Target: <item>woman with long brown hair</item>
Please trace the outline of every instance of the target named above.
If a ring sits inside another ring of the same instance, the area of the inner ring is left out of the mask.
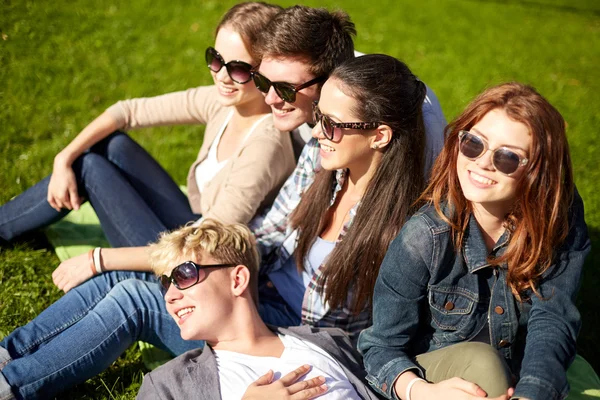
[[[380,270],[374,293],[374,325],[361,335],[359,343],[372,386],[390,398],[413,399],[468,399],[485,396],[513,397],[525,399],[560,399],[568,393],[566,370],[574,358],[576,337],[580,326],[580,316],[575,304],[584,260],[590,249],[582,202],[574,188],[571,163],[563,119],[559,112],[531,87],[516,83],[507,83],[487,90],[473,101],[459,117],[447,127],[447,142],[434,167],[431,182],[421,198],[427,204],[407,222],[398,236],[392,243]]]
[[[289,234],[272,262],[262,264],[261,309],[263,318],[278,325],[294,325],[300,323],[316,326],[333,326],[341,328],[355,339],[360,331],[370,325],[372,292],[377,273],[388,246],[410,214],[416,210],[412,208],[424,185],[424,159],[425,137],[421,106],[426,94],[426,85],[416,78],[404,63],[386,55],[367,55],[346,62],[334,70],[322,89],[319,102],[314,104],[315,126],[311,135],[319,142],[318,155],[304,154],[300,160],[319,160],[314,181],[303,194],[300,202],[291,215],[287,228]],[[261,245],[261,231],[256,231],[257,236]]]

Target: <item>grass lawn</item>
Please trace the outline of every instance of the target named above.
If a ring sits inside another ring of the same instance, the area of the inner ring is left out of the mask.
[[[207,0],[191,2],[177,0],[95,1],[76,0],[66,1],[0,0],[0,205],[51,172],[53,158],[86,124],[119,99],[156,95],[211,83],[203,58],[204,49],[213,43],[213,28],[222,14],[236,2]],[[566,118],[577,185],[586,205],[586,217],[594,248],[587,262],[579,303],[584,325],[578,343],[579,351],[600,372],[600,346],[596,327],[600,325],[600,316],[594,294],[600,287],[600,272],[593,269],[600,264],[600,170],[597,166],[600,134],[600,3],[594,0],[478,0],[438,0],[361,2],[363,1],[305,1],[306,5],[346,9],[357,25],[356,47],[364,52],[383,52],[401,58],[437,93],[447,118],[452,120],[477,93],[491,85],[512,79],[534,85]],[[50,274],[59,263],[52,250],[38,236],[12,250],[0,250],[0,338],[28,321],[61,296],[52,284]],[[182,184],[201,143],[203,130],[196,127],[146,129],[131,133]],[[142,377],[139,353],[132,349],[107,371],[60,398],[111,399],[134,398]],[[279,4],[287,6],[295,3],[287,0]]]

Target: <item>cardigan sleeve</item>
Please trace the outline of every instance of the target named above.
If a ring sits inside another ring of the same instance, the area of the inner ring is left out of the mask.
[[[289,138],[289,134],[277,131],[270,122],[265,133],[255,132],[235,158],[231,159],[231,169],[225,181],[221,183],[221,187],[218,193],[218,200],[202,215],[206,218],[213,218],[228,223],[248,223],[269,195],[276,192],[293,170],[294,166],[293,152]]]
[[[154,97],[123,100],[118,102],[106,110],[117,122],[120,128],[125,130],[164,125],[193,124],[206,124],[219,110],[222,106],[213,99],[217,96],[216,88],[212,86],[206,86],[188,89],[184,91],[170,93]]]

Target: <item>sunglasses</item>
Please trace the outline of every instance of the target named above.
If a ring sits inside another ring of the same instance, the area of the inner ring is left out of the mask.
[[[270,91],[271,85],[275,90],[276,94],[284,101],[290,103],[294,103],[296,99],[296,93],[301,90],[326,80],[328,76],[321,76],[299,85],[295,85],[285,82],[272,82],[257,71],[253,71],[252,78],[258,90],[266,94]]]
[[[216,73],[220,71],[224,67],[225,67],[230,78],[235,82],[240,84],[244,84],[248,82],[252,79],[252,71],[253,67],[249,64],[243,61],[236,60],[225,63],[221,55],[212,47],[208,47],[206,50],[205,55],[206,62],[210,70]]]
[[[341,129],[353,129],[366,130],[375,129],[383,123],[377,122],[351,122],[339,123],[332,121],[330,117],[321,113],[316,101],[312,102],[313,110],[313,116],[315,124],[320,122],[322,131],[324,135],[328,140],[334,141],[338,141],[342,138],[342,133]],[[335,128],[339,128],[337,132]]]
[[[506,147],[500,147],[493,150],[489,149],[487,141],[483,138],[471,132],[463,130],[459,132],[459,150],[462,155],[473,161],[479,158],[488,150],[492,150],[492,164],[496,170],[508,176],[516,172],[518,168],[527,164],[528,160],[515,152]]]
[[[212,268],[223,268],[235,266],[237,264],[225,264],[199,265],[192,261],[187,261],[173,268],[170,276],[164,275],[164,274],[158,277],[161,289],[163,295],[167,292],[172,282],[176,288],[180,290],[184,290],[189,288],[204,280],[207,275],[205,269]]]

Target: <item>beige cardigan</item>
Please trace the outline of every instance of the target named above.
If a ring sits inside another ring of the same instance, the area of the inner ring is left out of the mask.
[[[134,129],[162,125],[187,124],[206,124],[204,139],[197,159],[191,167],[188,174],[188,196],[192,211],[206,218],[214,218],[227,223],[247,223],[256,214],[271,205],[284,181],[293,171],[295,163],[290,134],[278,131],[273,125],[272,117],[263,120],[230,158],[225,165],[205,187],[202,194],[198,191],[195,175],[196,166],[206,158],[209,149],[232,108],[221,106],[216,99],[217,94],[215,86],[206,86],[149,98],[143,98],[120,101],[106,110],[118,121],[120,129]]]

